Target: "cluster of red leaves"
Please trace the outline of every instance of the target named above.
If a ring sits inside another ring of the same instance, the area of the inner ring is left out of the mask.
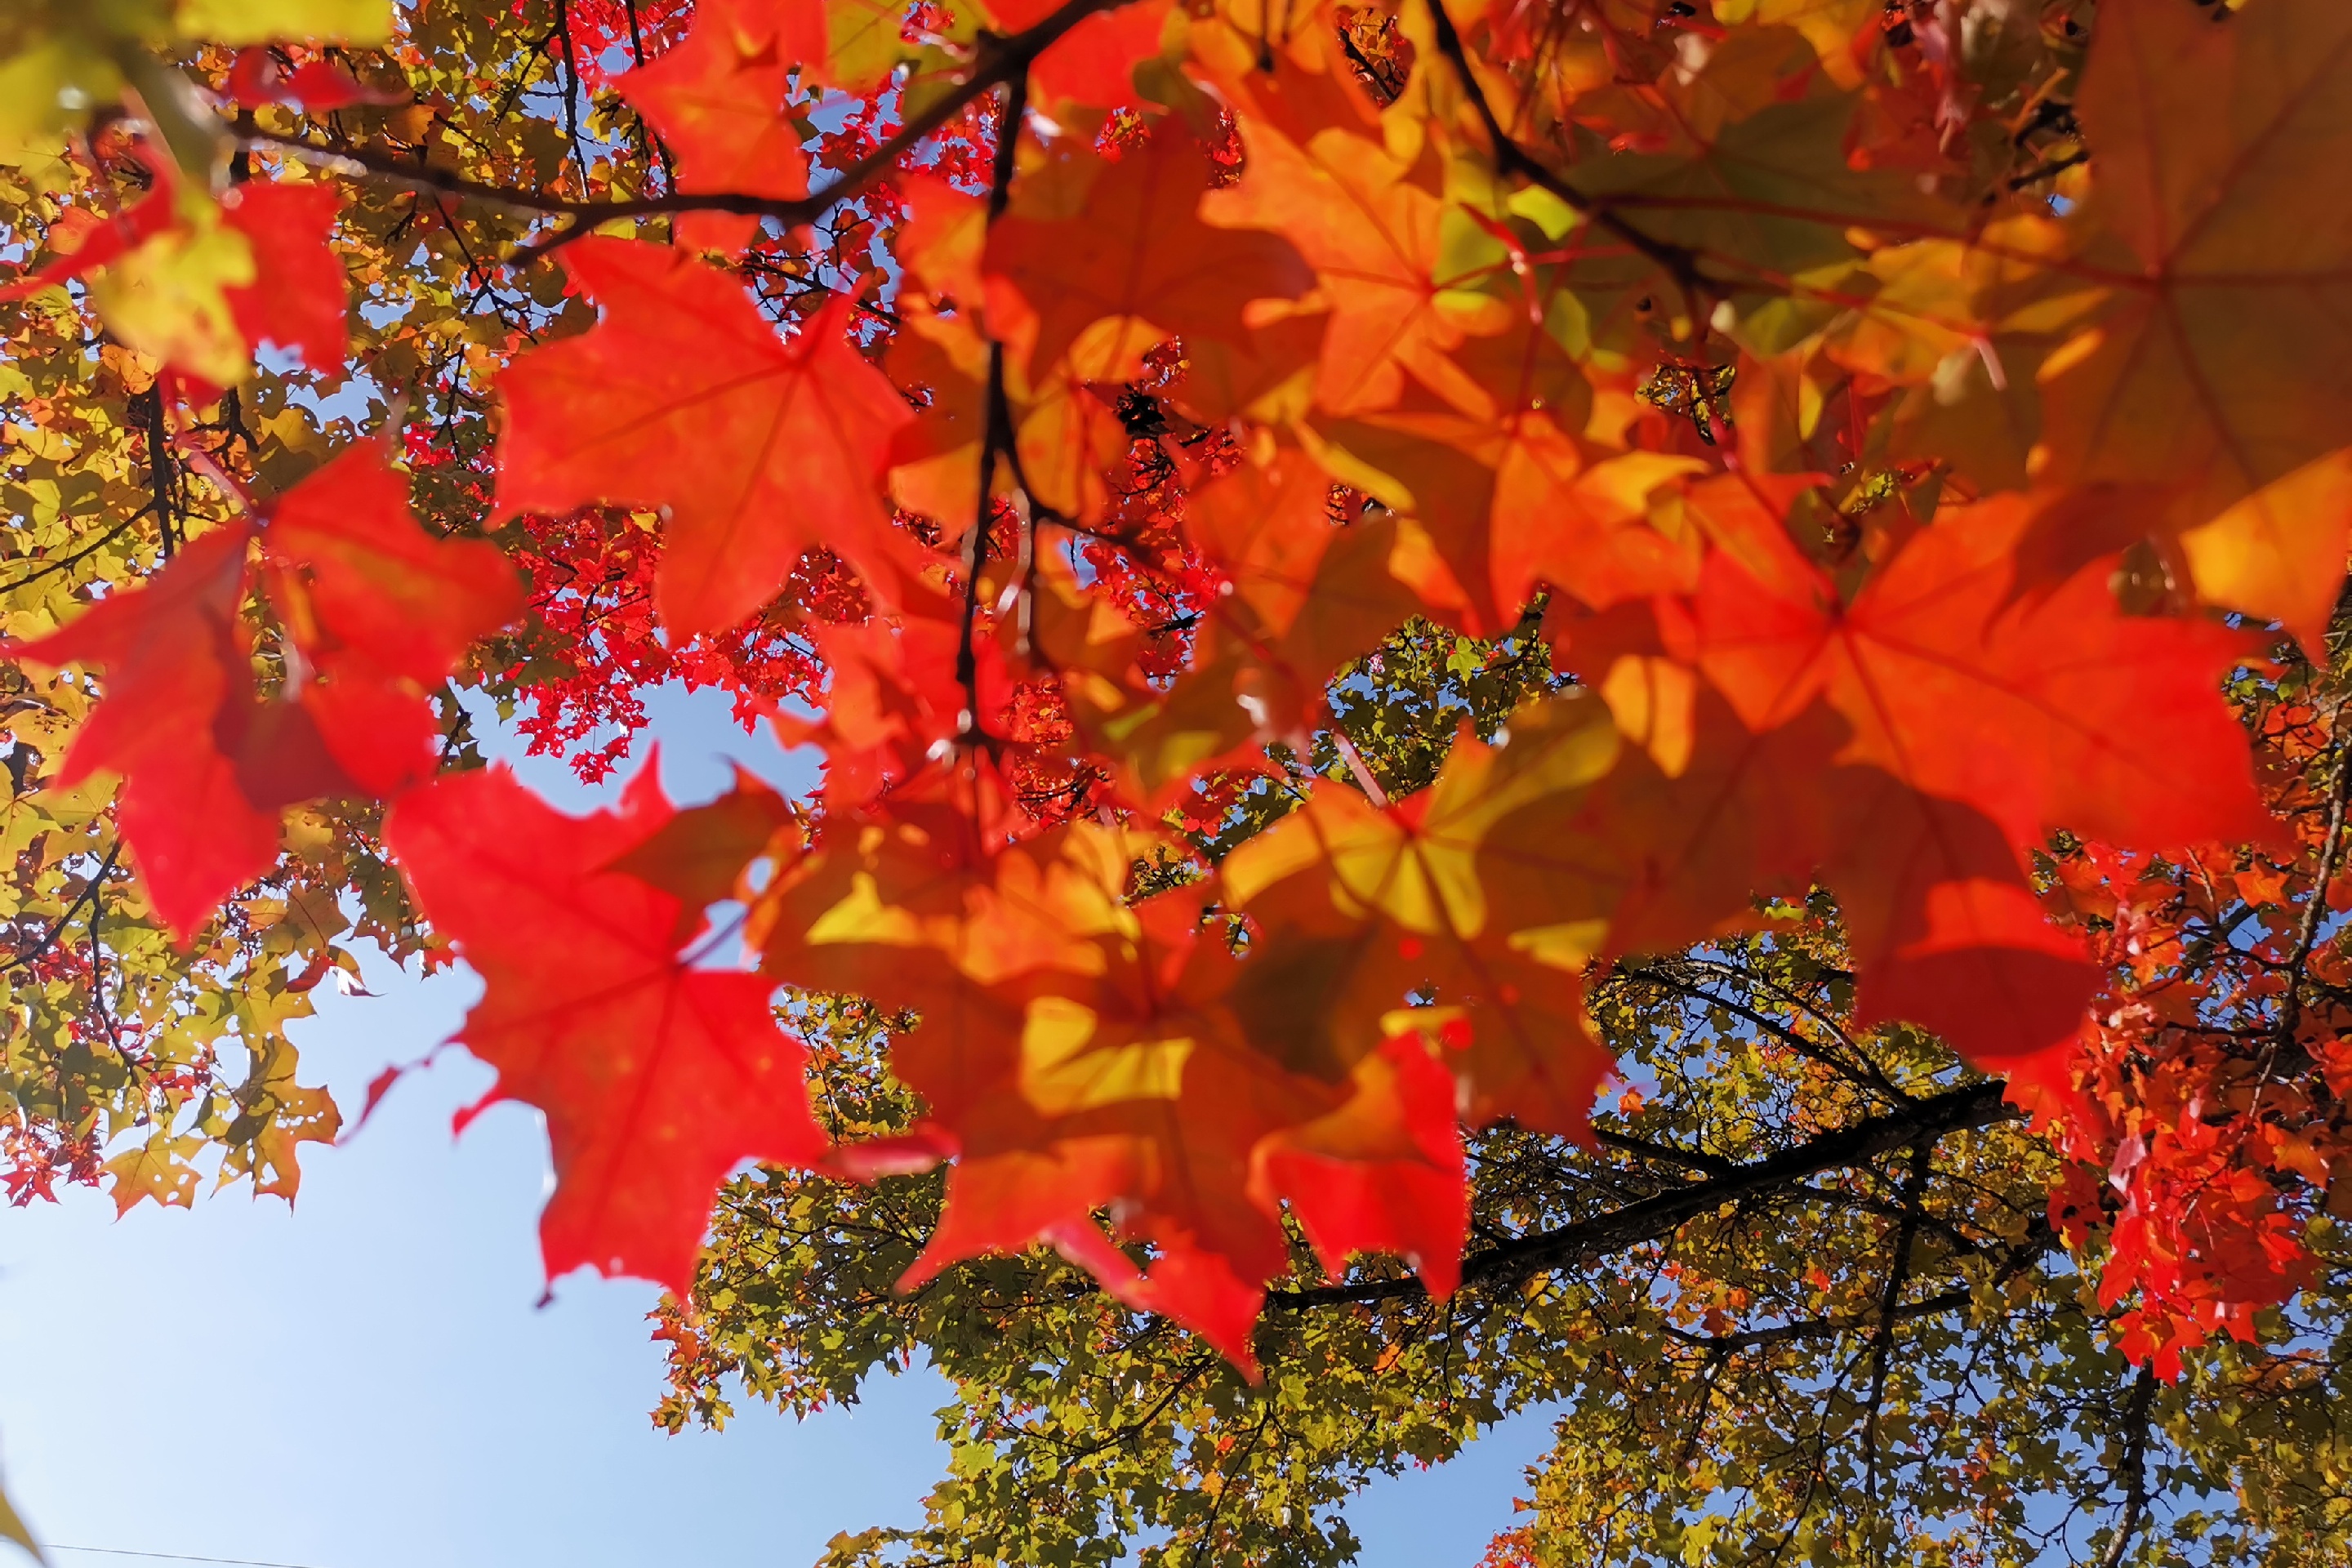
[[[1539,1560],[1537,1555],[1535,1535],[1533,1527],[1522,1527],[1500,1532],[1491,1539],[1477,1568],[1535,1568]]]
[[[95,1128],[74,1137],[52,1124],[30,1127],[18,1122],[0,1131],[0,1161],[5,1161],[5,1170],[0,1170],[0,1186],[5,1186],[6,1201],[13,1206],[25,1206],[36,1199],[55,1202],[57,1183],[62,1179],[69,1184],[96,1185],[105,1157]]]
[[[771,865],[751,931],[773,977],[867,994],[925,1018],[893,1059],[930,1118],[905,1139],[835,1156],[861,1173],[955,1158],[946,1216],[917,1277],[977,1251],[1050,1239],[1128,1300],[1177,1316],[1244,1361],[1264,1279],[1286,1266],[1285,1205],[1335,1268],[1354,1249],[1404,1251],[1444,1289],[1462,1240],[1454,1110],[1574,1133],[1606,1063],[1576,1020],[1581,957],[1688,942],[1748,917],[1753,894],[1828,879],[1847,910],[1864,1021],[1902,1017],[1941,1032],[1976,1061],[2063,1091],[2063,1048],[2098,976],[2078,942],[2044,922],[2020,852],[2056,827],[2158,843],[2263,833],[2237,731],[2214,686],[2243,645],[2210,625],[2122,616],[2105,586],[2110,559],[2027,553],[2051,498],[2030,494],[1823,529],[1822,469],[1856,466],[1883,390],[1843,388],[1843,410],[1784,462],[1772,421],[1743,420],[1737,455],[1714,366],[1673,357],[1570,367],[1524,325],[1471,344],[1430,310],[1431,258],[1409,254],[1366,284],[1367,257],[1399,246],[1413,187],[1352,193],[1325,151],[1370,121],[1294,58],[1268,80],[1238,38],[1234,70],[1202,62],[1235,113],[1250,164],[1238,182],[1171,122],[1063,155],[1073,189],[990,214],[951,184],[924,184],[898,228],[898,334],[881,371],[848,350],[851,316],[836,295],[781,344],[751,296],[712,267],[642,245],[585,240],[563,262],[603,310],[592,332],[526,355],[509,375],[498,506],[509,512],[629,502],[666,509],[654,602],[675,633],[733,626],[820,540],[858,572],[877,615],[814,636],[834,680],[824,721],[792,731],[829,753],[827,816],[757,834],[757,791],[687,816],[658,883],[684,901],[748,892],[746,863]],[[1508,747],[1461,744],[1433,789],[1396,804],[1329,787],[1193,887],[1132,894],[1131,869],[1171,847],[1144,820],[1271,739],[1304,739],[1331,674],[1411,614],[1491,635],[1540,586],[1556,594],[1568,663],[1604,697],[1527,714]],[[1416,501],[1334,528],[1332,471],[1262,426],[1246,450],[1227,435],[1270,353],[1275,376],[1310,373],[1326,434]],[[1023,814],[1020,767],[1065,739],[1118,815]],[[664,63],[666,87],[779,98],[761,57],[698,55],[700,29]],[[1552,417],[1612,381],[1649,402],[1618,453]],[[1306,300],[1320,277],[1329,309],[1288,339],[1258,329],[1251,306]],[[1608,106],[1620,137],[1671,133],[1664,88]],[[1590,263],[1499,225],[1520,278]],[[1067,721],[1013,723],[1014,692],[1051,681]],[[1107,1207],[1154,1253],[1147,1274],[1108,1243],[1094,1216]],[[1444,1001],[1420,1029],[1388,1024],[1411,990]],[[1202,917],[1213,905],[1251,921],[1245,954]],[[713,1164],[757,1152],[731,1125],[698,1151]],[[451,885],[437,848],[408,845],[422,885]],[[495,939],[425,897],[463,949]],[[936,521],[938,549],[899,521],[917,495]],[[778,152],[772,190],[804,188],[806,165]],[[1389,82],[1353,28],[1343,41],[1382,96]],[[1675,488],[1680,538],[1654,522],[1659,486]],[[995,500],[960,510],[940,476]],[[665,473],[662,455],[692,447],[709,461]]]
[[[653,601],[654,565],[661,553],[648,526],[626,513],[587,507],[569,513],[526,515],[505,542],[526,575],[531,617],[529,637],[562,673],[530,673],[517,684],[531,708],[515,721],[533,754],[561,755],[584,782],[601,781],[624,759],[646,720],[646,691],[675,680],[691,690],[715,687],[732,695],[737,721],[748,728],[783,700],[820,701],[826,672],[810,641],[764,619],[679,641],[666,641],[658,633]],[[838,573],[802,567],[786,595],[796,605],[845,597]]]
[[[2077,1246],[2104,1232],[2103,1305],[2130,1304],[2119,1321],[2126,1352],[2174,1376],[2182,1352],[2219,1331],[2254,1341],[2259,1310],[2282,1304],[2310,1277],[2304,1232],[2314,1214],[2352,1215],[2352,1190],[2342,1182],[2352,1110],[2352,963],[2334,938],[2352,903],[2345,839],[2346,769],[2336,707],[2288,699],[2262,706],[2258,739],[2288,841],[2275,848],[2211,846],[2165,856],[2085,842],[2058,858],[2055,899],[2068,918],[2092,931],[2114,983],[2090,1007],[2074,1071],[2081,1092],[2057,1124],[2061,1146],[2079,1162],[2052,1199],[2052,1217]]]
[[[676,44],[684,35],[695,11],[694,0],[567,0],[562,12],[574,67],[590,84],[602,84],[631,64],[652,60]],[[525,16],[527,7],[518,0],[510,14],[520,20]],[[618,68],[611,62],[619,56]]]

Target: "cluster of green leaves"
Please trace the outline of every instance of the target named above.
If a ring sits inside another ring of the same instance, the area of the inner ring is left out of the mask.
[[[125,866],[107,784],[42,788],[97,694],[89,681],[34,681],[12,666],[3,674],[12,743],[0,837],[14,873],[0,884],[0,992],[11,1019],[0,1089],[11,1108],[9,1196],[20,1200],[107,1163],[117,1202],[189,1202],[199,1178],[194,1155],[216,1147],[222,1179],[256,1174],[263,1190],[291,1193],[296,1142],[333,1136],[337,1111],[320,1090],[299,1087],[286,1024],[310,1012],[308,991],[332,972],[356,975],[353,939],[406,954],[419,942],[398,877],[375,850],[364,814],[308,807],[289,825],[287,859],[190,954],[176,953]],[[14,521],[0,542],[0,631],[23,639],[51,630],[78,611],[94,584],[115,584],[153,569],[222,510],[164,434],[152,361],[91,334],[79,313],[35,301],[18,308],[16,350],[0,367],[0,387],[13,416],[0,432],[0,501]],[[207,444],[233,445],[268,483],[292,483],[350,429],[305,407],[299,384],[276,378],[225,401]],[[0,170],[0,226],[19,237],[41,233],[44,195],[18,171]]]

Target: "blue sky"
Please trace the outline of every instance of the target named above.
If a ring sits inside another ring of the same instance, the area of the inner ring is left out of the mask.
[[[664,1436],[646,1418],[660,1391],[660,1354],[646,1332],[653,1287],[572,1276],[544,1309],[534,1225],[548,1183],[544,1131],[528,1107],[499,1105],[452,1142],[449,1117],[487,1086],[488,1071],[456,1050],[403,1080],[347,1146],[308,1152],[299,1207],[228,1192],[189,1213],[144,1207],[118,1222],[98,1194],[0,1214],[0,1452],[9,1489],[40,1539],[65,1545],[323,1568],[614,1568],[639,1563],[806,1565],[835,1531],[919,1519],[919,1500],[944,1458],[931,1426],[945,1386],[922,1370],[874,1386],[864,1404],[799,1425],[748,1400],[727,1432]],[[1522,1467],[1544,1447],[1545,1423],[1517,1421],[1450,1466],[1380,1483],[1351,1512],[1368,1568],[1467,1568],[1509,1517]],[[375,998],[321,995],[320,1016],[296,1027],[307,1068],[354,1108],[383,1065],[415,1058],[453,1029],[478,987],[463,972],[424,983],[377,962],[367,975]],[[678,799],[707,798],[725,786],[730,756],[786,788],[806,787],[811,763],[737,731],[719,696],[667,691],[653,702],[665,783]],[[523,762],[526,779],[572,810],[596,799],[554,763]],[[139,1560],[58,1551],[60,1568]]]

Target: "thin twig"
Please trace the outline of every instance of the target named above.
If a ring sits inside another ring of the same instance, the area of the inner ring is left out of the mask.
[[[1667,273],[1683,293],[1685,310],[1696,330],[1706,330],[1706,314],[1699,309],[1709,284],[1699,268],[1697,254],[1687,247],[1654,237],[1626,220],[1606,197],[1596,196],[1568,182],[1532,155],[1506,131],[1475,77],[1465,47],[1441,0],[1428,0],[1438,49],[1447,58],[1488,135],[1497,172],[1519,176],[1549,193],[1595,226],[1617,237]]]
[[[74,900],[58,916],[40,942],[10,956],[5,963],[0,963],[0,973],[9,973],[34,962],[54,946],[82,908],[95,899],[104,879],[114,868],[122,846],[119,838],[107,851],[98,868]]]

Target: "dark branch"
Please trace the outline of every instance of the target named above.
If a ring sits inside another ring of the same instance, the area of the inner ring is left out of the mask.
[[[990,339],[978,491],[964,561],[964,587],[955,671],[966,704],[959,729],[961,739],[983,737],[985,722],[978,683],[975,639],[982,574],[986,562],[992,493],[999,458],[1011,451],[1013,444],[1013,425],[1005,387],[1003,344],[993,338]],[[1000,118],[987,202],[987,220],[993,225],[1009,204],[1020,136],[1026,110],[1026,75],[1012,78]]]
[[[1593,1141],[1601,1146],[1653,1162],[1671,1164],[1718,1177],[1733,1173],[1738,1169],[1738,1162],[1702,1152],[1652,1142],[1596,1128],[1592,1131]]]
[[[2146,1468],[2147,1450],[2151,1430],[2150,1412],[2158,1381],[2150,1365],[2142,1365],[2135,1379],[2122,1415],[2128,1426],[2119,1472],[2126,1494],[2107,1549],[2101,1558],[2100,1568],[2120,1568],[2144,1522],[2148,1499]]]
[[[1503,127],[1475,77],[1465,48],[1441,0],[1431,0],[1430,9],[1438,47],[1449,61],[1488,135],[1497,172],[1518,176],[1549,192],[1595,226],[1614,236],[1664,271],[1680,288],[1695,328],[1704,331],[1706,322],[1698,303],[1708,288],[1696,253],[1686,247],[1658,239],[1627,221],[1605,198],[1594,196],[1565,180],[1522,147]]]
[[[33,963],[55,946],[79,911],[87,905],[95,904],[106,878],[114,870],[122,845],[119,838],[107,851],[99,867],[77,896],[57,918],[39,942],[9,956],[5,963],[0,963],[0,973],[9,973]],[[92,928],[93,942],[96,939],[95,920]]]
[[[2021,1114],[2004,1101],[2002,1082],[1990,1081],[1964,1086],[1911,1102],[1907,1108],[1829,1132],[1707,1181],[1694,1183],[1553,1230],[1519,1237],[1474,1252],[1465,1260],[1464,1283],[1513,1282],[1612,1254],[1670,1235],[1687,1221],[1737,1201],[1780,1190],[1823,1171],[1851,1167],[1922,1140],[2012,1120]],[[1272,1310],[1294,1310],[1328,1305],[1415,1298],[1425,1293],[1418,1278],[1399,1278],[1270,1293],[1266,1304]]]
[[[1867,1495],[1877,1496],[1878,1426],[1895,1338],[1898,1309],[1910,1275],[1913,1251],[1917,1239],[1926,1184],[1932,1168],[1934,1140],[1922,1134],[1913,1144],[1912,1158],[1902,1192],[1902,1215],[1871,1347],[1871,1374],[1863,1438]]]
[[[607,202],[576,200],[495,185],[430,167],[421,162],[361,148],[322,145],[304,138],[257,131],[245,137],[246,142],[338,164],[416,189],[483,203],[534,216],[553,216],[571,220],[565,227],[522,253],[535,256],[597,225],[624,218],[695,212],[726,213],[774,218],[788,228],[813,222],[840,202],[852,198],[892,169],[901,156],[952,121],[967,105],[1009,80],[1024,79],[1030,62],[1088,16],[1126,4],[1126,0],[1070,0],[1034,26],[1006,38],[984,38],[971,74],[919,111],[883,144],[819,190],[801,198],[782,199],[736,193],[676,194]]]

